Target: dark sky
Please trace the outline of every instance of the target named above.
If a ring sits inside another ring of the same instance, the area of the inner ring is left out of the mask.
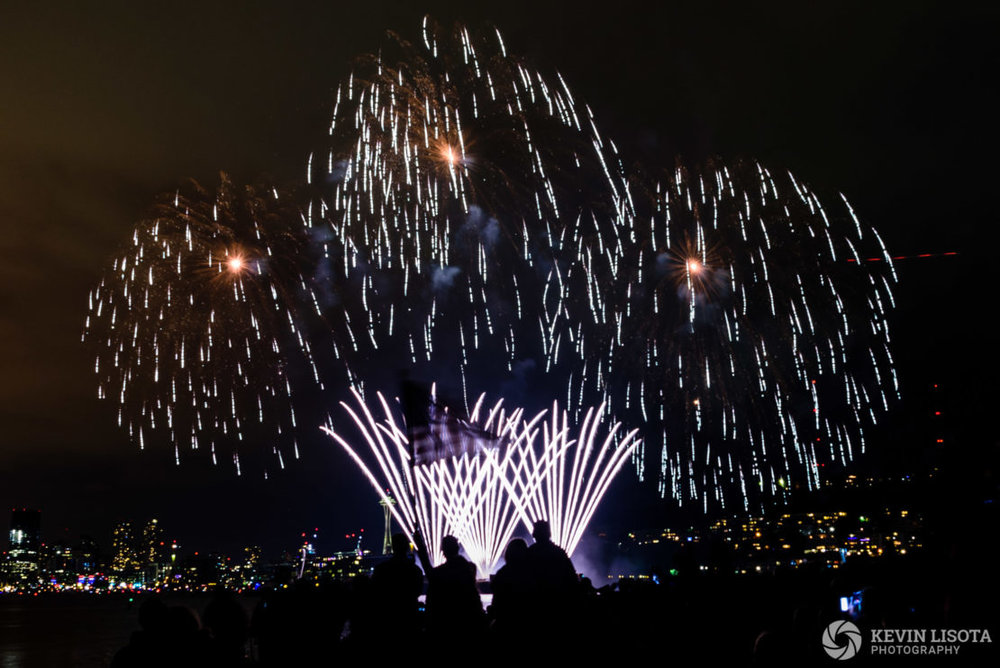
[[[713,155],[756,158],[773,169],[789,169],[821,193],[844,192],[864,220],[881,230],[893,254],[958,251],[956,259],[902,262],[896,342],[902,376],[915,386],[941,376],[958,388],[955,400],[977,436],[986,432],[984,410],[996,395],[986,371],[995,365],[993,316],[996,255],[997,55],[998,13],[985,3],[893,2],[640,3],[624,0],[585,12],[579,3],[504,2],[487,9],[469,3],[208,2],[11,2],[0,9],[0,481],[0,508],[25,505],[42,509],[45,537],[105,536],[114,518],[161,516],[169,533],[202,550],[260,541],[268,546],[292,545],[297,531],[318,525],[330,550],[344,545],[333,538],[352,528],[380,532],[381,513],[328,442],[319,439],[303,448],[306,461],[268,482],[235,478],[231,471],[176,468],[169,452],[138,452],[114,427],[112,405],[97,401],[92,361],[79,342],[90,290],[153,198],[189,177],[211,184],[224,169],[242,182],[265,173],[280,181],[301,178],[308,153],[325,130],[332,89],[349,74],[352,58],[377,49],[388,28],[416,39],[423,12],[441,21],[494,22],[503,31],[509,50],[545,70],[558,69],[630,160],[669,166],[678,153],[692,161]]]

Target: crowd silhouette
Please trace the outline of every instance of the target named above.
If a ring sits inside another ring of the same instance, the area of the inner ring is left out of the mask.
[[[494,657],[503,656],[505,646],[526,640],[550,643],[573,631],[585,589],[565,551],[553,543],[548,523],[539,521],[533,531],[534,543],[529,547],[524,539],[514,539],[505,552],[505,564],[484,587],[493,591],[492,604],[484,609],[474,565],[462,556],[459,541],[452,535],[442,539],[442,563],[425,574],[412,557],[409,539],[403,533],[392,536],[392,556],[374,568],[372,577],[268,591],[250,615],[231,594],[219,590],[205,608],[200,620],[196,612],[184,605],[167,606],[159,596],[150,596],[139,606],[139,630],[133,633],[128,644],[116,653],[111,668],[174,666],[283,666],[314,659],[317,642],[333,646],[346,655],[363,656],[372,650],[384,657],[403,659],[418,646],[475,652],[491,645]]]

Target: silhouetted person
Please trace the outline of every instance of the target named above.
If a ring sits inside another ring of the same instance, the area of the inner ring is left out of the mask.
[[[392,634],[400,634],[411,635],[416,631],[418,623],[418,598],[423,591],[423,571],[411,560],[409,539],[403,533],[397,533],[392,536],[392,557],[374,568],[372,578],[373,591],[376,602],[375,609],[380,618],[379,623],[391,629]]]
[[[527,562],[540,594],[564,598],[573,594],[577,589],[578,582],[574,566],[565,551],[551,540],[551,530],[547,520],[539,520],[534,523],[532,535],[535,542],[527,549]]]
[[[515,538],[509,544],[504,554],[505,564],[492,578],[493,601],[490,610],[494,623],[494,629],[505,639],[516,636],[528,625],[535,587],[528,562],[528,546],[522,538]]]
[[[227,592],[219,590],[205,609],[203,616],[204,625],[210,636],[211,658],[213,666],[225,667],[245,665],[246,647],[249,636],[249,618],[241,604]]]
[[[572,636],[580,610],[575,607],[579,587],[575,569],[566,552],[551,540],[551,531],[547,520],[537,520],[534,525],[532,535],[535,542],[527,549],[527,564],[534,586],[534,592],[531,613],[532,633],[538,640],[549,640],[558,644]]]
[[[257,666],[272,668],[315,664],[316,647],[322,647],[323,652],[338,652],[342,650],[341,640],[346,632],[345,623],[348,617],[353,587],[368,582],[368,578],[360,577],[344,582],[328,582],[317,588],[313,582],[302,581],[291,584],[287,589],[281,588],[266,592],[258,604],[252,617],[251,628],[256,642]]]
[[[158,611],[162,604],[152,603],[150,612],[154,621],[153,625],[141,646],[133,642],[117,654],[112,663],[113,668],[176,666],[191,668],[211,665],[207,636],[202,634],[199,621],[195,612],[184,606],[174,606]],[[140,608],[140,624],[144,623],[145,601]]]
[[[445,536],[442,541],[442,552],[445,557],[445,563],[433,568],[428,578],[427,608],[430,630],[435,639],[474,642],[483,625],[482,605],[475,579],[476,567],[459,554],[460,546],[455,536]]]
[[[166,627],[167,637],[165,649],[172,666],[206,666],[211,664],[208,654],[208,637],[202,633],[201,624],[196,612],[186,606],[178,605],[168,608],[166,619]]]
[[[163,646],[166,635],[166,621],[168,608],[158,596],[146,598],[139,607],[138,619],[141,630],[133,632],[128,645],[119,650],[115,655],[111,664],[112,668],[128,668],[146,666],[157,666],[166,664],[163,658]]]

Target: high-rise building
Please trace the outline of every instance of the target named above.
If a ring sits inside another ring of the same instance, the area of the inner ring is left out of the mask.
[[[163,580],[167,575],[169,559],[167,555],[168,549],[163,538],[163,531],[157,519],[153,518],[145,524],[141,542],[139,546],[139,558],[142,563],[145,585],[150,586]]]
[[[135,536],[131,523],[127,521],[118,522],[114,530],[112,540],[112,559],[111,570],[119,579],[134,578],[138,576],[142,569],[136,545]]]
[[[99,570],[98,558],[99,556],[99,548],[96,542],[91,536],[85,534],[80,536],[79,540],[74,547],[74,554],[76,561],[75,569],[77,573],[84,574],[92,574]]]
[[[39,582],[40,572],[39,562],[41,542],[40,523],[40,511],[14,508],[11,515],[10,525],[8,558],[5,569],[8,583],[18,587],[33,586]]]
[[[42,570],[45,581],[62,585],[69,585],[74,583],[78,577],[75,570],[76,556],[70,544],[62,540],[43,546],[41,562],[43,566]]]
[[[163,541],[163,533],[158,521],[155,518],[148,521],[145,526],[143,532],[141,548],[142,553],[141,558],[144,564],[153,564],[161,562],[164,550]]]
[[[40,530],[40,511],[13,508],[10,523],[10,548],[13,552],[14,549],[38,552],[41,543]]]
[[[244,548],[244,557],[242,562],[239,566],[239,577],[240,581],[238,586],[243,587],[253,587],[255,583],[259,583],[261,579],[260,569],[261,563],[261,547],[254,545]]]

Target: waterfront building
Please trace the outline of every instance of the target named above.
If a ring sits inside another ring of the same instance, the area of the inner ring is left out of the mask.
[[[40,511],[14,508],[11,515],[7,559],[4,565],[5,583],[17,588],[30,588],[38,585],[40,578],[41,522]]]

